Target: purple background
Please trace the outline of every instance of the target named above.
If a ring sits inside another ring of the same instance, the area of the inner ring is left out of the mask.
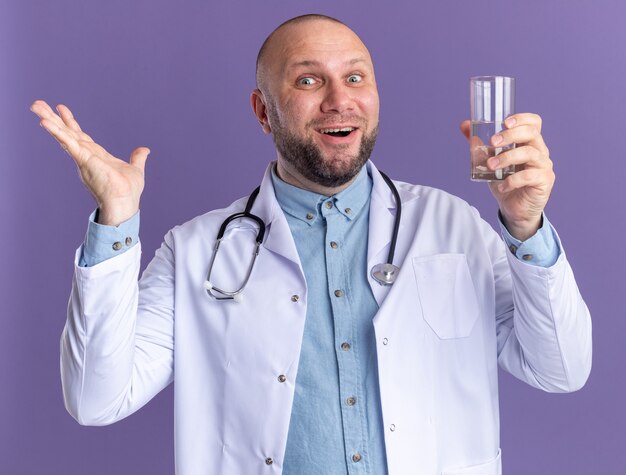
[[[468,78],[473,75],[502,74],[517,77],[517,111],[533,111],[545,118],[543,132],[555,164],[557,182],[547,212],[558,230],[594,319],[594,368],[585,389],[570,395],[551,395],[531,388],[501,372],[501,409],[503,460],[506,474],[559,474],[626,473],[624,345],[626,325],[623,309],[624,224],[623,213],[625,173],[623,137],[626,98],[625,7],[624,1],[400,1],[396,2],[348,1],[191,1],[178,3],[159,0],[93,2],[62,0],[0,1],[0,243],[3,256],[0,287],[0,474],[173,474],[173,419],[171,386],[134,416],[107,428],[81,428],[64,410],[60,386],[58,353],[72,271],[72,255],[84,236],[87,217],[94,205],[78,179],[72,161],[42,129],[27,107],[36,98],[69,104],[84,129],[116,156],[127,158],[134,147],[145,144],[151,148],[142,207],[143,263],[147,264],[168,228],[252,191],[275,152],[270,138],[262,134],[249,108],[249,94],[254,85],[254,61],[261,42],[272,29],[287,18],[312,11],[337,16],[358,32],[373,54],[381,99],[381,134],[373,157],[378,166],[395,178],[441,187],[470,201],[493,224],[497,207],[485,186],[468,181],[468,148],[457,127],[469,115]]]

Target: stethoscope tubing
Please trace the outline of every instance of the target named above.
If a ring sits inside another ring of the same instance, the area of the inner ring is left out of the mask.
[[[261,218],[251,213],[252,207],[260,190],[260,185],[250,195],[243,212],[236,213],[227,217],[221,225],[217,235],[216,242],[210,262],[206,280],[204,284],[204,288],[210,296],[218,300],[230,300],[241,301],[243,291],[248,282],[265,235],[266,225]],[[256,247],[249,267],[244,280],[239,289],[234,291],[228,291],[215,286],[211,281],[211,275],[221,242],[228,226],[234,219],[250,219],[256,222],[259,226],[256,238]],[[385,173],[379,172],[392,192],[396,203],[396,212],[388,256],[386,263],[373,266],[371,274],[373,278],[382,285],[392,285],[400,268],[393,265],[393,261],[401,219],[401,202],[398,190],[391,179]]]

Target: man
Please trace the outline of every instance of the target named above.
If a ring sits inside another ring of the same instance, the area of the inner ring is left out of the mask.
[[[264,132],[273,134],[278,160],[269,166],[255,200],[242,199],[223,210],[212,211],[170,231],[139,282],[138,210],[148,149],[136,148],[128,163],[113,157],[83,133],[67,107],[58,106],[59,116],[40,100],[31,108],[77,163],[81,177],[99,205],[84,244],[77,252],[74,284],[62,344],[62,376],[67,409],[81,424],[109,424],[137,410],[175,378],[176,464],[178,473],[391,474],[500,474],[497,365],[544,391],[574,391],[585,383],[591,364],[591,322],[559,241],[543,213],[555,178],[542,134],[540,117],[529,113],[508,117],[506,129],[491,140],[500,146],[516,142],[518,147],[490,160],[492,170],[516,163],[523,169],[491,189],[499,205],[506,245],[467,203],[438,190],[397,182],[398,199],[369,159],[377,135],[379,101],[370,53],[353,31],[333,18],[307,14],[280,25],[263,44],[257,61],[257,87],[251,95],[252,108]],[[226,230],[218,255],[213,255],[214,237],[227,217],[244,210],[246,203],[265,225],[265,237],[242,293],[234,292],[245,282],[259,225],[249,219],[234,220]],[[369,270],[387,259],[400,203],[403,209],[393,262],[401,268],[392,286],[378,284]],[[468,121],[460,126],[468,137]],[[210,261],[210,283],[205,282]]]

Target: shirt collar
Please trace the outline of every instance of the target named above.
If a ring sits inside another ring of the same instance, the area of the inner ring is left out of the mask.
[[[369,203],[372,186],[372,180],[368,173],[367,167],[363,167],[352,184],[341,192],[329,197],[288,184],[278,177],[274,167],[272,167],[272,180],[277,201],[284,212],[311,225],[334,208],[349,220],[353,220],[363,209]]]

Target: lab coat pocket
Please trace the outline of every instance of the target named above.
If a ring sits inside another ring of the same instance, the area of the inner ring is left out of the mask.
[[[501,460],[501,451],[499,450],[496,458],[486,463],[455,469],[449,469],[443,470],[441,475],[502,475]]]
[[[413,258],[413,266],[417,283],[418,293],[424,319],[440,339],[448,339],[461,338],[469,336],[479,315],[479,306],[474,286],[464,254],[440,254],[431,256]]]

